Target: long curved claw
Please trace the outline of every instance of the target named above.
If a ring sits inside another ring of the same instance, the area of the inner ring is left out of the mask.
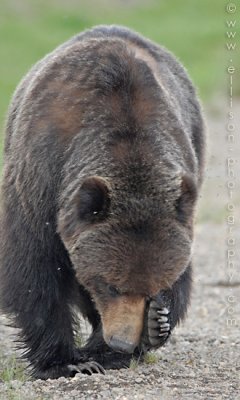
[[[150,303],[147,312],[145,325],[145,331],[142,343],[144,351],[148,350],[152,348],[157,348],[161,346],[166,342],[169,337],[171,333],[170,316],[170,310],[164,305],[161,303],[160,305],[154,298]]]
[[[92,361],[88,361],[90,362],[80,363],[79,363],[75,365],[69,364],[68,367],[69,370],[72,375],[73,376],[78,373],[87,374],[87,375],[91,375],[95,373],[105,374],[105,370],[104,369],[101,365],[96,362]]]

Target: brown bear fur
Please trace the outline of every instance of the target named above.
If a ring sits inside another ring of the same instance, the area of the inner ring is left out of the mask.
[[[124,350],[138,354],[143,350],[142,341],[147,339],[146,326],[147,305],[153,300],[170,308],[169,320],[172,329],[184,316],[189,302],[191,283],[191,255],[195,206],[203,176],[205,140],[202,116],[195,91],[184,69],[170,53],[156,44],[125,28],[112,26],[100,26],[76,36],[48,55],[32,69],[20,84],[13,98],[7,122],[2,190],[0,241],[0,299],[2,308],[6,313],[13,315],[27,349],[26,356],[33,367],[34,376],[43,378],[73,375],[76,371],[71,366],[95,361],[107,368],[118,368],[129,363],[130,357]],[[74,343],[74,324],[73,307],[77,307],[93,326],[93,332],[86,346],[78,350]]]

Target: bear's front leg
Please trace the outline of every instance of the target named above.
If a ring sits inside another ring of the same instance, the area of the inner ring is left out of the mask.
[[[172,330],[181,319],[183,319],[186,313],[190,298],[192,278],[192,268],[190,263],[185,271],[175,283],[171,289],[160,291],[157,296],[151,299],[147,305],[145,313],[145,317],[144,326],[140,348],[144,352],[152,349],[156,349],[164,345],[169,338]]]
[[[22,334],[27,350],[26,356],[30,362],[32,369],[31,375],[37,379],[56,379],[60,377],[72,377],[79,373],[91,375],[95,373],[104,373],[104,369],[99,363],[94,360],[87,358],[79,361],[78,354],[78,349],[75,347],[72,328],[72,318],[66,303],[64,302],[58,305],[52,305],[51,309],[47,310],[46,304],[39,305],[40,310],[34,315],[34,309],[31,315],[27,313],[19,313],[18,318],[18,324],[22,329]]]
[[[87,359],[81,361],[77,359],[73,332],[74,320],[71,306],[78,300],[78,284],[75,279],[75,275],[65,250],[57,236],[52,237],[42,235],[45,241],[39,239],[32,231],[30,226],[26,224],[20,207],[9,208],[8,203],[5,212],[5,217],[1,219],[0,262],[0,297],[2,310],[13,317],[15,324],[20,330],[20,338],[22,345],[26,349],[23,355],[28,361],[32,370],[32,376],[38,379],[54,379],[62,376],[70,377],[79,372],[90,374],[98,372],[103,372],[103,368],[95,362]],[[19,221],[13,224],[8,221]]]

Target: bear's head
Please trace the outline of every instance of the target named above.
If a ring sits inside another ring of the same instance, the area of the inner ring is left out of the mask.
[[[156,295],[159,291],[171,288],[174,283],[185,270],[189,263],[191,255],[193,217],[197,191],[197,187],[193,177],[185,173],[177,171],[173,174],[161,176],[161,182],[148,180],[143,185],[137,181],[120,179],[114,180],[109,177],[97,176],[88,176],[83,177],[79,186],[72,194],[67,207],[61,209],[59,215],[58,230],[75,268],[78,281],[89,293],[101,317],[104,340],[108,345],[116,350],[131,352],[139,344],[143,327],[144,313],[146,301]]]

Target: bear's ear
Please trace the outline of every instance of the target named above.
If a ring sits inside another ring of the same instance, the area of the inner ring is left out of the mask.
[[[188,219],[192,217],[193,212],[195,203],[197,198],[197,186],[195,181],[193,177],[189,174],[184,174],[181,178],[181,193],[177,200],[176,201],[175,206],[177,214],[177,219],[181,222],[187,222]]]
[[[104,178],[96,176],[92,176],[85,179],[82,184],[78,193],[78,197],[77,204],[78,211],[77,211],[80,221],[87,222],[92,222],[105,219],[107,216],[110,204],[110,198],[109,194],[110,190],[109,186],[107,182]]]

